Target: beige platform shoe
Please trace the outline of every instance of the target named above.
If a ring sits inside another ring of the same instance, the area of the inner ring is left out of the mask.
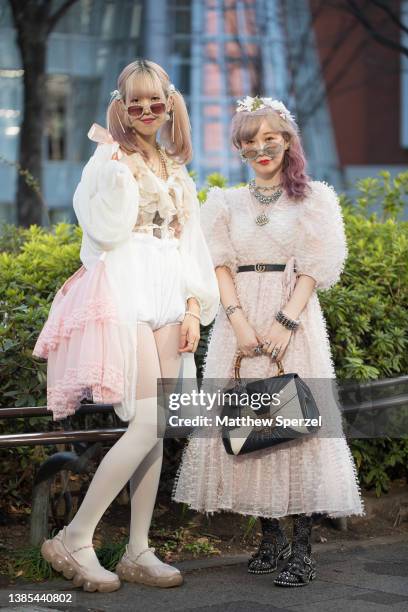
[[[101,572],[97,575],[76,561],[73,554],[83,548],[93,547],[90,545],[85,546],[69,551],[65,544],[65,532],[66,526],[54,538],[44,541],[41,547],[41,553],[44,559],[50,563],[54,570],[63,574],[65,578],[72,580],[75,587],[82,586],[84,591],[92,592],[96,591],[103,592],[111,592],[120,588],[121,582],[116,574],[103,568]]]
[[[178,569],[165,563],[157,564],[157,566],[145,566],[137,562],[142,555],[148,551],[155,552],[155,548],[151,547],[147,548],[139,553],[133,560],[130,556],[126,545],[126,550],[116,567],[116,572],[120,579],[124,581],[139,583],[147,585],[165,588],[177,586],[183,584],[183,577]]]

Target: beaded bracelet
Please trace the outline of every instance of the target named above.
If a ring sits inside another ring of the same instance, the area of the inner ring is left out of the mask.
[[[280,323],[286,328],[290,330],[295,330],[299,327],[300,323],[300,320],[295,320],[290,318],[281,310],[280,310],[275,314],[275,319]]]
[[[199,298],[198,299],[195,295],[189,294],[186,299],[186,301],[187,303],[190,298],[194,298],[197,302],[199,306],[200,310],[200,314],[201,313],[203,309],[202,304]]]
[[[201,321],[201,320],[200,316],[195,313],[191,312],[193,311],[186,310],[185,313],[185,314],[189,314],[194,317],[200,321]]]

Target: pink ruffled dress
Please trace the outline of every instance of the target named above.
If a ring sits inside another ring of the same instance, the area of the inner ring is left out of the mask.
[[[323,425],[318,435],[239,456],[227,455],[219,431],[206,436],[198,430],[191,437],[185,448],[173,491],[173,500],[187,504],[196,510],[210,513],[223,510],[256,516],[277,517],[300,513],[324,512],[333,517],[364,513],[355,464],[342,429],[341,417],[334,393],[335,373],[326,324],[317,294],[315,289],[300,316],[300,326],[292,335],[282,360],[284,371],[296,373],[306,381],[316,399]],[[250,324],[260,335],[268,332],[277,311],[285,306],[294,288],[298,275],[305,274],[315,278],[316,289],[327,290],[339,280],[347,255],[347,248],[342,215],[337,196],[332,187],[312,180],[310,194],[299,203],[284,194],[271,208],[269,224],[257,226],[248,187],[221,189],[217,187],[211,189],[201,211],[202,226],[215,266],[228,266],[231,271],[239,301]],[[211,332],[203,375],[211,389],[211,381],[224,383],[234,378],[234,359],[237,348],[236,336],[221,305]],[[262,379],[278,375],[277,364],[265,355],[242,359],[240,375],[244,379]],[[236,272],[237,265],[271,263],[286,264],[285,270],[276,272]]]
[[[63,418],[74,413],[82,399],[86,399],[101,403],[120,403],[123,398],[124,379],[123,360],[118,331],[119,324],[116,307],[107,290],[108,282],[106,276],[104,261],[100,260],[90,272],[83,266],[68,279],[55,295],[47,321],[38,338],[33,353],[34,355],[48,360],[47,375],[47,408],[53,411],[54,420]]]
[[[53,412],[54,420],[74,414],[83,399],[112,404],[121,420],[128,421],[135,417],[137,403],[136,392],[138,365],[137,360],[137,326],[143,322],[154,330],[167,323],[183,321],[187,298],[194,295],[201,304],[203,324],[209,324],[215,316],[219,303],[219,292],[210,254],[201,230],[196,187],[184,166],[168,157],[169,179],[165,181],[157,177],[148,167],[140,155],[135,155],[135,175],[121,160],[122,152],[107,130],[94,124],[88,136],[100,144],[82,172],[81,180],[74,194],[74,207],[83,235],[80,255],[83,265],[64,283],[55,296],[46,322],[38,338],[33,352],[35,356],[47,359],[47,408]],[[182,359],[182,377],[194,378],[196,374],[193,353],[184,353]]]

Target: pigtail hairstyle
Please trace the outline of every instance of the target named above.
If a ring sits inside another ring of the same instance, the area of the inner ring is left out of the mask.
[[[183,163],[187,163],[191,161],[192,155],[191,126],[186,105],[182,95],[177,89],[172,93],[173,101],[174,125],[174,143],[172,139],[173,125],[172,127],[173,115],[161,129],[161,137],[168,153],[176,158],[180,159]]]
[[[141,94],[151,97],[153,93],[161,90],[167,102],[171,95],[173,102],[173,110],[165,124],[161,127],[160,136],[168,154],[181,163],[188,163],[192,156],[191,126],[184,98],[178,90],[173,89],[168,75],[162,67],[149,60],[138,59],[124,68],[118,77],[117,88],[117,95],[112,98],[107,110],[107,127],[113,138],[124,149],[129,153],[138,152],[145,158],[144,153],[138,145],[135,138],[135,128],[131,125],[126,108],[132,98],[141,96]],[[173,131],[173,112],[174,114],[174,142],[172,137]]]

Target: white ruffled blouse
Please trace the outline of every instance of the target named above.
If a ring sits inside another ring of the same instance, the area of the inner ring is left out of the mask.
[[[178,247],[182,258],[186,290],[185,299],[195,297],[201,305],[201,321],[204,326],[210,324],[215,317],[220,301],[218,285],[211,256],[200,225],[200,209],[195,184],[184,165],[168,157],[169,179],[165,181],[154,174],[140,155],[135,155],[136,169],[134,174],[120,159],[123,154],[117,142],[104,142],[98,146],[83,170],[82,176],[73,198],[74,209],[83,233],[80,258],[86,268],[93,266],[105,251],[112,250],[130,240],[134,231],[154,233],[160,228],[159,237],[176,237],[179,241]]]

